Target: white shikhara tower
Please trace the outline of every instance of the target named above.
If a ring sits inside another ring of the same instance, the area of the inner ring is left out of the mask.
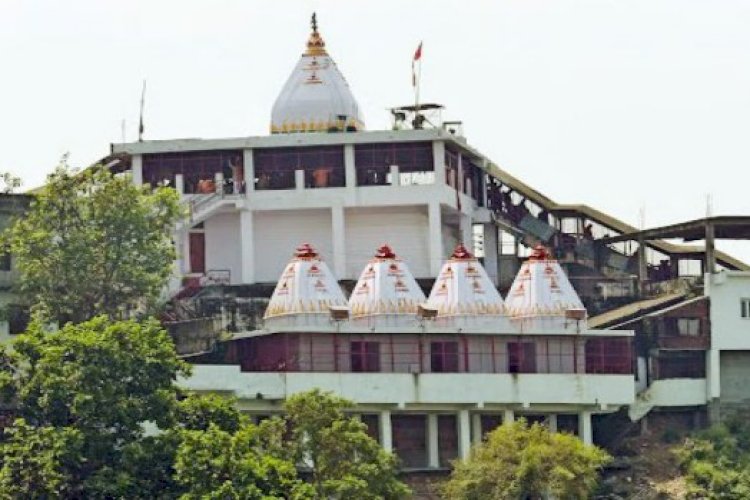
[[[459,244],[448,261],[444,264],[431,291],[426,305],[437,310],[439,315],[435,321],[436,326],[466,328],[491,329],[496,332],[508,332],[509,324],[504,312],[504,304],[502,298],[478,260],[467,250],[463,244]]]
[[[316,15],[312,15],[312,32],[307,43],[307,47],[276,100],[272,110],[271,133],[325,132],[332,131],[355,131],[364,130],[364,123],[357,103],[345,79],[326,50],[325,44],[318,30]]]
[[[582,331],[586,329],[586,318],[577,322],[566,318],[566,311],[572,310],[585,311],[584,306],[558,262],[552,258],[544,247],[538,245],[531,255],[522,265],[506,297],[506,308],[511,320],[524,331],[532,333],[552,330],[561,331]]]
[[[347,303],[342,291],[327,265],[320,258],[318,253],[307,243],[298,247],[293,258],[286,267],[272,295],[264,316],[265,327],[269,329],[277,329],[285,327],[330,327],[330,307],[346,307]]]
[[[405,263],[399,259],[388,245],[382,245],[373,258],[369,261],[362,272],[349,300],[353,324],[358,326],[377,327],[383,326],[390,327],[414,327],[418,325],[416,315],[418,305],[424,303],[425,296]]]

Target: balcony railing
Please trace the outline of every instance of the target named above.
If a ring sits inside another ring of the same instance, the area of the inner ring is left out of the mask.
[[[454,373],[619,374],[632,374],[632,360],[630,338],[591,339],[577,346],[573,339],[540,338],[536,339],[520,339],[516,337],[476,336],[445,337],[425,339],[409,335],[311,334],[293,334],[289,333],[259,337],[238,341],[226,362],[240,364],[244,372],[372,372],[395,373]]]

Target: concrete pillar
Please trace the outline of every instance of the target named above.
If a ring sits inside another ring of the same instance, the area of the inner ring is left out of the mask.
[[[215,192],[220,194],[224,192],[224,177],[223,172],[216,172],[214,175],[215,188]]]
[[[499,282],[498,251],[498,230],[494,223],[483,224],[484,259],[484,267],[490,279],[495,286],[497,286]]]
[[[558,431],[558,427],[557,414],[549,414],[547,417],[547,426],[550,432],[556,432]]]
[[[245,185],[246,192],[246,196],[249,196],[249,193],[255,190],[255,179],[254,162],[253,149],[244,149],[243,152],[243,174]]]
[[[446,185],[445,155],[445,145],[443,141],[433,141],[433,162],[435,177],[435,185]]]
[[[400,178],[399,169],[398,165],[391,165],[390,167],[391,185],[394,186],[400,186]]]
[[[182,174],[176,174],[175,177],[175,189],[179,196],[182,197],[185,192],[184,181],[184,175]]]
[[[460,217],[459,227],[462,241],[467,248],[474,254],[473,245],[474,247],[473,229],[471,217],[467,215],[461,214]]]
[[[331,209],[332,220],[333,258],[334,270],[335,276],[339,279],[345,279],[346,266],[345,255],[345,219],[344,208],[341,206],[333,206]]]
[[[182,274],[187,274],[191,272],[190,266],[189,235],[189,230],[185,230],[178,233],[179,243],[178,247],[182,246],[181,247],[181,256],[177,256],[181,261],[181,266],[180,270]]]
[[[241,251],[241,271],[242,269],[241,283],[246,284],[251,284],[255,282],[254,263],[254,245],[253,212],[249,210],[242,210],[240,213],[240,229]]]
[[[469,456],[471,448],[471,433],[470,416],[468,410],[460,410],[458,414],[458,430],[459,458],[463,459],[467,459]]]
[[[428,205],[428,231],[429,253],[429,264],[431,276],[437,277],[441,269],[443,257],[442,225],[441,218],[441,209],[439,201],[430,201]]]
[[[482,427],[481,414],[477,413],[472,413],[472,435],[473,439],[472,440],[474,445],[479,445],[482,441]]]
[[[459,151],[458,160],[458,166],[456,174],[456,186],[457,190],[461,193],[465,193],[464,177],[463,170],[463,156]]]
[[[346,144],[344,147],[344,157],[345,179],[345,184],[348,189],[354,189],[357,185],[355,158],[354,144]]]
[[[643,295],[645,292],[645,286],[648,279],[646,247],[644,238],[641,235],[638,239],[638,267],[639,289],[640,294]]]
[[[137,186],[141,186],[143,184],[142,155],[133,155],[131,158],[131,165],[132,179],[133,183]]]
[[[706,352],[706,363],[707,385],[707,401],[711,401],[712,399],[719,398],[721,394],[720,371],[720,350],[713,348]]]
[[[380,444],[383,449],[388,452],[393,452],[392,436],[391,413],[389,410],[384,410],[380,412],[380,423],[379,427],[380,433]]]
[[[427,437],[428,467],[433,468],[439,468],[439,450],[438,427],[438,415],[433,413],[427,414]]]
[[[714,274],[716,271],[715,246],[715,234],[714,225],[711,223],[707,223],[705,229],[705,264],[704,271],[705,273]]]
[[[295,186],[296,190],[301,191],[305,189],[305,174],[304,170],[298,169],[300,170],[295,170]]]
[[[514,411],[511,409],[506,409],[504,410],[503,419],[503,424],[510,423],[514,422],[515,418]]]
[[[592,415],[590,411],[581,411],[578,416],[579,437],[585,444],[589,445],[593,444]]]

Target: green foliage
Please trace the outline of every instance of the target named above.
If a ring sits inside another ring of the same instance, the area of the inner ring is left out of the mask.
[[[743,499],[750,498],[750,423],[746,417],[737,416],[724,423],[714,426],[692,438],[688,439],[676,452],[682,468],[686,475],[689,491],[688,498],[725,499]]]
[[[309,466],[317,498],[334,499],[395,499],[408,497],[411,491],[395,477],[396,461],[393,455],[386,452],[366,433],[366,426],[354,418],[345,415],[344,410],[352,407],[353,403],[316,389],[312,391],[291,396],[284,405],[291,434],[291,442],[287,445],[293,451],[296,461]]]
[[[150,307],[155,303],[172,270],[174,252],[170,232],[180,215],[177,197],[173,190],[162,188],[153,191],[133,185],[129,177],[115,176],[102,166],[79,173],[73,172],[63,164],[48,179],[48,183],[37,196],[26,216],[15,222],[6,236],[20,272],[20,290],[26,301],[53,320],[80,322],[101,314],[120,319],[124,309]]]
[[[79,324],[69,323],[52,334],[37,321],[14,342],[12,350],[0,351],[0,393],[20,417],[0,437],[0,498],[126,498],[349,499],[397,499],[409,496],[409,489],[395,478],[395,459],[366,434],[365,425],[343,413],[352,403],[319,391],[295,395],[286,403],[287,417],[269,419],[256,426],[238,412],[232,399],[183,393],[175,385],[176,377],[189,374],[189,366],[177,358],[170,338],[155,321],[113,321],[101,316]],[[309,466],[312,484],[307,483],[298,476],[298,465]]]
[[[56,491],[55,498],[97,498],[114,497],[151,498],[149,491],[156,491],[144,470],[147,463],[152,469],[151,475],[156,482],[169,477],[172,457],[163,458],[167,436],[157,439],[144,437],[143,425],[148,422],[163,426],[168,424],[176,403],[175,377],[188,372],[188,365],[177,359],[171,340],[156,322],[110,322],[103,316],[78,325],[68,324],[57,333],[47,333],[38,322],[15,341],[13,351],[3,354],[4,366],[0,366],[0,393],[11,398],[20,418],[5,432],[9,435],[0,444],[0,476],[22,489],[10,497],[34,497],[38,492]],[[32,450],[25,443],[27,435],[39,434]],[[33,482],[24,483],[15,479],[20,474],[34,478]],[[155,470],[160,464],[166,464],[167,469]],[[40,461],[36,466],[32,456]]]
[[[201,395],[189,394],[178,403],[176,410],[176,419],[179,427],[191,430],[207,430],[211,424],[226,432],[233,433],[238,431],[243,420],[242,416],[236,408],[234,399],[211,394]]]
[[[70,493],[74,468],[80,465],[80,452],[82,444],[81,434],[77,430],[66,427],[59,428],[51,427],[31,427],[22,419],[18,419],[6,432],[5,441],[0,444],[0,498],[54,498],[66,496]]]
[[[176,480],[186,491],[179,497],[186,500],[193,499],[305,499],[314,498],[312,487],[298,478],[296,468],[293,463],[268,453],[263,447],[258,428],[250,423],[244,423],[237,432],[233,433],[222,430],[212,423],[207,430],[186,430],[181,432],[181,443],[178,449],[175,462]]]
[[[585,445],[576,437],[568,434],[554,433],[537,423],[528,428],[524,420],[502,425],[489,434],[486,441],[473,449],[467,461],[456,461],[454,471],[442,490],[444,498],[456,500],[547,498],[548,494],[555,498],[588,498],[598,481],[598,470],[611,459],[607,453],[597,447]]]

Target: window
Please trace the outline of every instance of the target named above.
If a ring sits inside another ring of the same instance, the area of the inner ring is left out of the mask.
[[[354,341],[350,343],[351,372],[376,372],[380,371],[380,349],[379,342]]]
[[[432,153],[432,142],[407,142],[405,143],[383,143],[355,145],[355,166],[357,174],[357,185],[382,185],[393,184],[393,179],[390,178],[390,169],[392,165],[398,166],[399,174],[399,184],[403,185],[420,184],[434,184],[434,165]]]
[[[592,374],[629,374],[633,373],[632,359],[632,350],[631,343],[629,338],[600,338],[587,340],[585,346],[585,373]]]
[[[536,373],[536,361],[535,344],[528,342],[508,342],[508,369],[510,373]]]
[[[458,353],[458,343],[454,341],[446,341],[444,342],[431,342],[430,346],[431,366],[431,372],[459,372]]]
[[[344,150],[342,146],[315,146],[313,147],[297,147],[258,149],[253,151],[256,190],[269,190],[292,189],[296,188],[295,170],[304,170],[304,188],[344,187],[345,183]]]
[[[154,186],[167,183],[171,186],[175,186],[175,174],[182,174],[184,178],[184,188],[186,193],[204,193],[213,192],[215,188],[214,183],[216,173],[222,173],[226,181],[232,184],[235,179],[238,183],[243,184],[243,155],[241,150],[216,150],[212,151],[202,151],[150,154],[144,155],[142,160],[143,182]],[[231,193],[233,186],[229,188]]]
[[[698,318],[677,318],[677,328],[679,336],[700,336],[700,326],[701,320]]]
[[[742,298],[741,301],[741,317],[746,319],[750,319],[750,298]]]

